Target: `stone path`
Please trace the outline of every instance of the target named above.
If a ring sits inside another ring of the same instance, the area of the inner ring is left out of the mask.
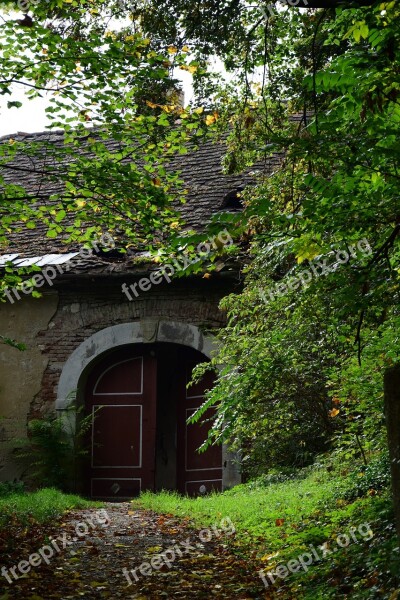
[[[29,545],[21,544],[18,552],[6,553],[1,562],[7,569],[0,578],[0,600],[82,599],[122,598],[139,600],[172,598],[183,599],[209,598],[237,600],[270,598],[257,574],[257,569],[231,551],[235,533],[229,519],[222,519],[211,528],[200,531],[192,528],[188,520],[133,509],[129,503],[106,504],[105,508],[71,512],[62,522],[55,524],[37,544],[31,534]]]

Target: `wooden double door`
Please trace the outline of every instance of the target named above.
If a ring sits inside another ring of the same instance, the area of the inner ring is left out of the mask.
[[[94,367],[87,380],[85,395],[86,413],[91,415],[91,425],[88,462],[85,476],[88,494],[93,498],[113,500],[130,498],[145,490],[175,489],[182,493],[196,495],[222,489],[222,451],[220,446],[210,448],[206,451],[198,454],[197,450],[207,436],[212,410],[208,411],[201,423],[188,425],[187,420],[204,401],[204,392],[212,386],[213,378],[210,373],[199,383],[187,389],[194,366],[207,359],[201,353],[183,346],[172,344],[149,344],[125,347],[107,356]]]

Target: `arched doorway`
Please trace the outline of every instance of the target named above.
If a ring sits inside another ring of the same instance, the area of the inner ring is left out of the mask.
[[[203,402],[205,390],[212,386],[213,378],[211,374],[206,375],[203,380],[194,386],[187,388],[194,366],[208,359],[201,352],[178,344],[170,343],[135,344],[121,348],[109,353],[94,366],[88,376],[85,388],[85,405],[87,414],[92,414],[92,425],[90,433],[90,455],[86,473],[87,493],[96,499],[120,499],[132,497],[144,490],[176,489],[182,493],[194,495],[222,489],[222,447],[213,447],[200,454],[196,451],[206,438],[209,425],[198,423],[189,426],[186,421]],[[213,415],[210,410],[205,419]]]
[[[180,346],[183,351],[197,350],[202,358],[210,358],[214,343],[212,336],[205,335],[194,325],[173,321],[166,321],[149,318],[134,322],[110,326],[93,334],[83,341],[72,353],[64,365],[59,380],[56,404],[55,408],[60,414],[65,416],[68,431],[74,428],[73,417],[67,409],[74,400],[80,405],[85,405],[85,395],[88,377],[101,361],[121,349],[141,346],[145,348],[157,344],[159,349],[164,347],[167,355],[172,347]],[[205,491],[199,478],[206,475],[206,471],[196,470],[196,465],[188,463],[188,472],[198,474],[183,482],[178,480],[178,464],[176,470],[176,480],[172,476],[166,466],[160,468],[159,464],[164,454],[159,442],[160,428],[156,432],[156,445],[154,449],[156,458],[155,479],[155,489],[178,489],[194,493],[192,488],[197,486],[200,492]],[[222,445],[222,488],[226,489],[241,483],[238,455]],[[180,379],[180,390],[187,376],[183,367],[175,362],[175,371],[166,366],[167,373],[175,372],[174,380]],[[208,484],[218,488],[217,468],[213,468],[212,474],[208,474]],[[177,460],[183,461],[185,454],[176,434]],[[158,405],[158,424],[164,419],[167,424],[167,417]],[[157,379],[163,365],[169,364],[158,359]],[[158,402],[163,403],[161,390],[166,388],[159,385]],[[190,440],[194,442],[195,430],[192,435],[189,428],[198,426],[189,426],[188,433]],[[176,431],[182,420],[182,412],[180,417],[176,416]],[[184,400],[199,403],[201,399],[189,397]],[[88,490],[88,485],[80,486],[78,491]],[[193,410],[194,406],[186,405],[185,410]],[[168,418],[172,418],[173,411],[168,411]],[[173,395],[169,394],[170,402],[174,401]],[[168,463],[172,469],[173,462],[171,458]],[[164,380],[171,379],[168,373]],[[178,430],[183,431],[182,424]],[[88,473],[84,481],[89,479]],[[71,481],[71,489],[74,487]]]

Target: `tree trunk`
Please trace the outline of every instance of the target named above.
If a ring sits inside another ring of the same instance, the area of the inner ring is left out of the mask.
[[[391,469],[391,476],[397,534],[400,540],[400,364],[386,370],[384,378],[384,395],[385,411]]]

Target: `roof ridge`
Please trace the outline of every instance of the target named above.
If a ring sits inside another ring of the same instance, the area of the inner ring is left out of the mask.
[[[15,133],[0,136],[0,141],[18,138],[40,137],[47,136],[56,135],[60,136],[65,135],[65,131],[61,129],[53,130],[48,130],[36,132],[23,132],[19,131]]]

